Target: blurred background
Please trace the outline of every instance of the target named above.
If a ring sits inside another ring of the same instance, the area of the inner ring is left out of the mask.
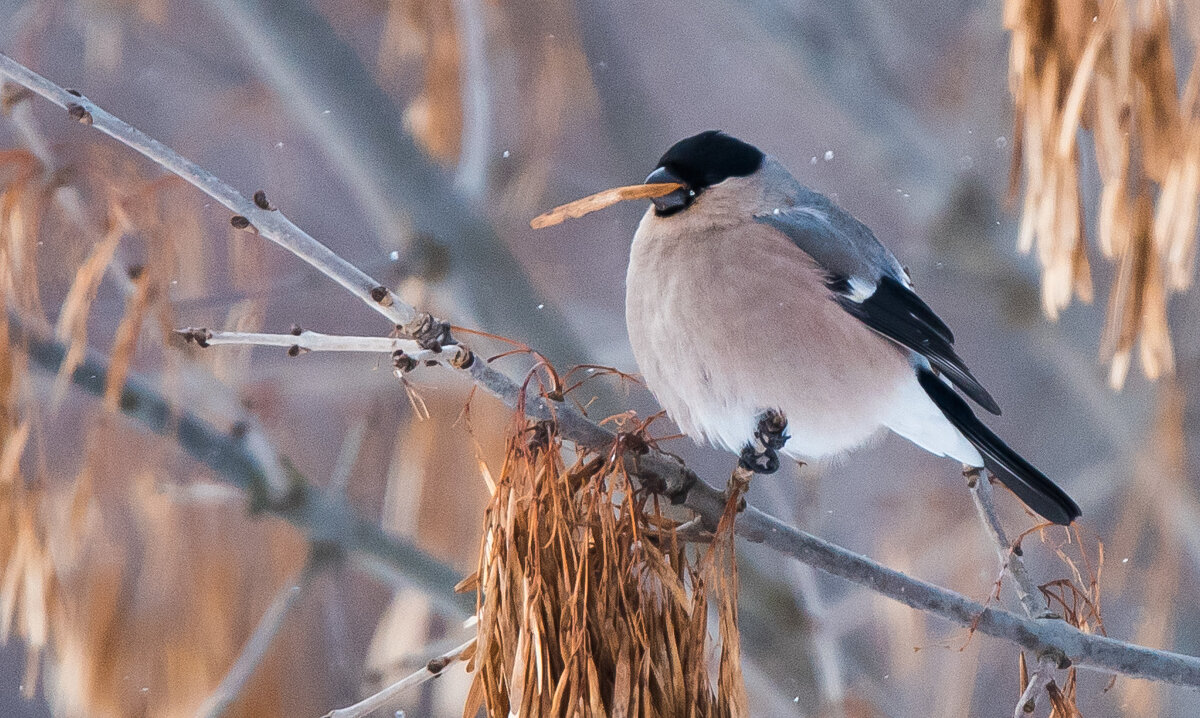
[[[1118,392],[1110,359],[1154,322],[1152,298],[1112,305],[1111,287],[1129,287],[1125,264],[1106,260],[1097,219],[1113,164],[1097,164],[1089,118],[1101,117],[1093,95],[1065,135],[1078,188],[1057,206],[1082,227],[1040,226],[1034,254],[1018,253],[1023,191],[1043,180],[1028,151],[1036,130],[1015,133],[1009,45],[1021,5],[998,0],[617,2],[613,0],[66,0],[0,2],[0,50],[175,148],[248,195],[259,188],[298,225],[413,303],[460,324],[533,345],[561,369],[587,362],[636,372],[623,327],[624,269],[642,204],[634,202],[536,233],[527,221],[547,208],[613,186],[640,182],[674,140],[715,127],[758,145],[861,219],[906,264],[923,296],[956,332],[960,353],[1005,409],[991,426],[1077,499],[1085,514],[1077,537],[1055,530],[1025,540],[1026,561],[1040,582],[1097,577],[1108,636],[1200,655],[1200,476],[1191,449],[1200,436],[1200,306],[1182,282],[1143,277],[1133,296],[1159,289],[1172,344],[1141,358],[1158,380],[1145,379],[1136,360]],[[335,558],[306,571],[307,537],[286,520],[250,515],[248,498],[181,451],[12,351],[5,358],[4,532],[0,544],[0,714],[16,716],[192,715],[219,684],[271,602],[298,581],[302,586],[265,657],[226,715],[321,715],[406,675],[466,637],[461,600],[420,589],[404,569]],[[6,305],[54,324],[68,347],[89,345],[220,428],[253,430],[315,485],[343,492],[353,509],[463,575],[474,569],[488,493],[477,458],[496,471],[510,413],[440,368],[412,376],[431,416],[420,421],[386,360],[371,356],[183,346],[169,331],[183,325],[285,333],[292,324],[327,333],[385,335],[391,327],[338,287],[268,242],[230,228],[228,213],[137,155],[78,125],[55,106],[7,94],[0,132]],[[754,715],[1009,715],[1019,692],[1016,647],[939,621],[745,543],[740,554],[742,651]],[[891,436],[835,465],[789,469],[754,481],[749,501],[803,529],[982,602],[992,593],[1000,569],[956,467]],[[1158,88],[1175,99],[1181,143],[1167,143],[1163,163],[1200,142],[1194,65],[1200,15],[1183,3],[1113,3],[1159,35],[1157,60],[1178,70]],[[1077,703],[1084,716],[1192,716],[1200,697],[1186,689],[1080,672]],[[409,696],[408,715],[460,716],[469,682],[460,664]],[[645,390],[600,378],[575,395],[593,417],[658,410]],[[724,480],[733,458],[682,439],[665,444],[709,480]],[[1141,195],[1157,200],[1162,181],[1147,161],[1124,212],[1136,218]],[[1038,64],[1057,48],[1065,61],[1084,62],[1089,35],[1029,51]],[[1014,533],[1035,524],[1004,491],[1001,512]],[[1046,243],[1067,236],[1068,280],[1042,277],[1063,261]],[[1063,302],[1082,289],[1080,256],[1089,261],[1094,302]],[[1055,41],[1048,28],[1017,25],[1018,34]],[[529,366],[519,356],[496,364],[517,377]],[[1144,132],[1126,166],[1154,147]],[[505,344],[464,337],[485,354]],[[1024,119],[1040,111],[1018,90]],[[1010,192],[1014,145],[1024,152]],[[1054,95],[1065,102],[1072,73]]]

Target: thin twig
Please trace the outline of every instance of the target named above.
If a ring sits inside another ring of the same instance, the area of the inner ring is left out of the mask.
[[[334,710],[327,714],[322,718],[360,718],[385,707],[390,708],[394,701],[405,691],[437,677],[450,665],[469,656],[475,646],[476,640],[474,637],[428,662],[418,670],[369,697],[351,706]]]
[[[74,95],[7,56],[0,54],[0,73],[65,109],[71,106],[74,117],[87,118],[87,124],[142,154],[157,164],[189,182],[239,216],[249,220],[246,230],[252,228],[315,267],[396,324],[404,325],[416,317],[416,311],[367,275],[300,229],[280,212],[259,207],[228,184],[166,146],[99,107],[85,97]]]
[[[1011,576],[1013,588],[1027,616],[1036,619],[1048,618],[1062,619],[1050,610],[1045,598],[1027,572],[1019,546],[1009,541],[999,519],[995,505],[990,476],[985,476],[981,469],[974,467],[964,467],[964,476],[967,480],[977,512],[994,546],[1001,563],[1001,570]],[[1018,701],[1014,714],[1031,713],[1036,707],[1037,699],[1052,680],[1054,671],[1063,661],[1062,655],[1056,652],[1039,654],[1036,668],[1028,686]]]
[[[1026,570],[1020,548],[1009,541],[999,520],[994,501],[991,482],[979,468],[967,467],[964,471],[978,513],[1000,559],[1002,567],[1013,579],[1013,587],[1026,614],[1031,618],[1062,618],[1050,610],[1044,597]]]
[[[455,174],[455,185],[471,200],[480,201],[487,187],[487,173],[491,139],[490,86],[488,72],[486,39],[487,33],[484,3],[479,0],[456,0],[454,4],[462,51],[461,76],[462,115],[461,150]]]
[[[1053,681],[1054,672],[1058,667],[1058,662],[1053,656],[1043,655],[1038,659],[1035,670],[1030,676],[1026,687],[1019,699],[1014,710],[1014,718],[1024,718],[1035,711],[1038,697],[1044,692]]]
[[[342,445],[335,462],[334,468],[331,474],[328,486],[330,491],[334,491],[344,495],[353,472],[354,466],[358,459],[366,432],[368,423],[365,418],[359,418],[351,426],[344,437]]]
[[[278,334],[211,330],[204,328],[189,328],[176,331],[182,336],[205,345],[247,345],[284,347],[290,349],[294,346],[303,351],[357,352],[392,354],[400,350],[415,362],[430,360],[447,360],[458,356],[461,350],[459,346],[446,346],[442,352],[421,349],[415,340],[398,338],[331,335],[305,330],[298,334]]]
[[[1024,618],[1004,610],[984,606],[957,593],[908,576],[780,522],[749,505],[736,522],[737,534],[815,567],[858,584],[914,608],[1012,642],[1038,653],[1057,651],[1077,666],[1200,688],[1200,658],[1142,647],[1103,636],[1086,634],[1062,621]],[[417,316],[416,310],[388,291],[386,304],[370,296],[380,285],[293,225],[277,211],[260,210],[220,180],[85,99],[70,94],[7,57],[0,54],[0,72],[63,107],[77,99],[96,127],[183,177],[232,210],[246,216],[261,234],[289,249],[397,323],[404,324]],[[591,421],[568,404],[536,396],[525,400],[523,388],[481,360],[462,368],[482,388],[512,407],[522,406],[530,419],[556,421],[560,435],[586,448],[617,447],[616,435]],[[726,504],[723,492],[700,480],[676,458],[651,448],[645,455],[627,450],[623,458],[644,484],[679,501],[715,524]]]
[[[286,584],[276,595],[230,669],[197,713],[198,718],[219,718],[233,705],[261,662],[274,639],[278,634],[287,617],[314,576],[318,564],[311,555],[300,575]]]

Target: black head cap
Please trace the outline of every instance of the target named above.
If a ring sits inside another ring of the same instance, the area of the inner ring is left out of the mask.
[[[717,130],[709,130],[679,141],[660,158],[657,168],[664,168],[694,191],[698,191],[721,182],[727,178],[751,175],[761,167],[765,156],[763,152],[751,145]]]

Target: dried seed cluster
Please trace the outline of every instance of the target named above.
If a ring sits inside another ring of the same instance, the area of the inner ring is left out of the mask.
[[[1011,31],[1010,86],[1017,106],[1012,180],[1014,192],[1023,167],[1026,182],[1019,245],[1026,252],[1036,247],[1042,270],[1043,309],[1052,319],[1076,296],[1090,302],[1093,288],[1086,248],[1079,182],[1079,129],[1090,130],[1103,185],[1095,241],[1102,254],[1117,265],[1103,340],[1103,354],[1111,362],[1110,383],[1119,388],[1125,380],[1135,343],[1143,372],[1151,379],[1172,371],[1175,362],[1166,317],[1167,295],[1187,288],[1192,281],[1200,199],[1200,55],[1180,93],[1171,40],[1172,19],[1183,23],[1186,3],[1137,0],[1110,3],[1091,0],[1007,0],[1004,25]],[[1192,17],[1193,50],[1200,46],[1200,24]]]
[[[635,491],[621,467],[604,456],[588,455],[566,468],[561,455],[561,442],[552,422],[526,423],[509,443],[502,474],[494,486],[478,568],[465,587],[478,590],[479,628],[477,648],[470,662],[476,678],[464,715],[472,715],[484,704],[488,715],[557,716],[563,715],[694,716],[747,715],[739,661],[736,616],[736,573],[732,568],[732,533],[726,521],[710,548],[689,550],[675,537],[674,524],[660,515],[652,497]],[[709,591],[717,604],[719,647],[710,638]]]

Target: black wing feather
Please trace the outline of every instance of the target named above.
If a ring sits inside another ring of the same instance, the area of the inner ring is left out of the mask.
[[[938,377],[926,369],[919,369],[918,380],[922,387],[947,418],[977,449],[983,458],[985,467],[1037,513],[1056,524],[1068,525],[1082,514],[1079,506],[1060,488],[1002,441],[975,416],[967,403]]]
[[[849,283],[839,278],[830,279],[829,286],[835,293],[836,300],[849,313],[877,332],[923,356],[952,382],[987,411],[997,415],[1001,413],[997,403],[972,374],[953,349],[953,335],[944,322],[913,292],[893,277],[885,275],[879,281],[873,294],[862,302],[857,302],[848,295]]]

